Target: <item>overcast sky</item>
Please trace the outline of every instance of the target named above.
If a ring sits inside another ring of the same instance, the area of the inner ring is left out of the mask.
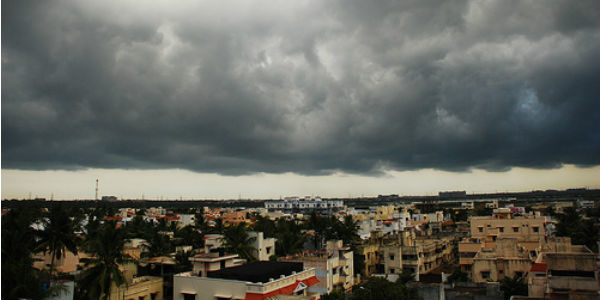
[[[600,36],[600,4],[597,0],[499,1],[372,1],[350,0],[328,1],[88,1],[78,0],[44,1],[2,0],[2,197],[52,192],[67,197],[90,197],[89,186],[77,193],[78,178],[116,178],[137,183],[136,175],[148,179],[135,187],[126,184],[109,192],[113,194],[140,195],[140,190],[162,188],[152,193],[174,198],[184,194],[182,183],[211,182],[215,191],[203,194],[188,186],[189,197],[230,197],[237,194],[272,197],[291,194],[378,194],[373,188],[394,193],[428,193],[441,185],[422,182],[453,182],[457,188],[496,191],[521,177],[518,189],[591,186],[598,188],[600,175]],[[485,175],[495,179],[484,185],[473,184]],[[271,186],[269,182],[293,182],[296,191],[286,184]],[[256,192],[256,186],[270,187],[268,194]],[[50,182],[56,183],[42,191],[39,182]],[[398,184],[410,177],[416,184]]]

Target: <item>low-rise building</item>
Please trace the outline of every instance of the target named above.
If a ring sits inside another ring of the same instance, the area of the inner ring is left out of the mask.
[[[513,238],[499,238],[496,242],[489,245],[484,245],[477,253],[473,259],[473,263],[471,273],[471,278],[473,282],[478,282],[499,281],[506,277],[524,276],[530,270],[532,262],[530,254],[524,247],[519,245],[517,239]]]
[[[314,268],[305,270],[302,263],[284,262],[272,262],[257,262],[236,267],[228,268],[209,273],[204,277],[197,276],[194,272],[181,273],[174,276],[173,300],[232,299],[247,299],[251,300],[272,299],[280,295],[296,295],[301,299],[319,299],[319,295],[308,292],[308,288],[318,283]]]
[[[528,275],[528,287],[529,297],[548,299],[600,299],[599,275],[597,261],[597,255],[584,246],[580,245],[571,245],[570,238],[557,238],[549,241],[548,246],[543,248],[532,266]]]
[[[275,254],[275,246],[276,238],[264,238],[264,232],[249,232],[249,237],[253,239],[251,245],[254,249],[251,254],[258,260],[261,261],[268,261],[271,256]]]
[[[353,253],[349,247],[344,246],[342,240],[334,241],[327,241],[327,246],[325,251],[306,251],[296,255],[279,258],[278,261],[287,262],[295,262],[302,263],[305,269],[315,269],[315,274],[320,282],[307,290],[322,295],[330,292],[335,288],[340,288],[344,290],[350,290],[354,283],[354,268]]]
[[[494,215],[490,216],[472,217],[470,227],[470,238],[463,239],[459,244],[459,261],[462,271],[469,272],[472,270],[473,259],[478,252],[484,247],[489,248],[493,248],[496,240],[502,238],[509,238],[516,239],[519,246],[523,247],[535,257],[535,251],[545,239],[547,235],[546,227],[547,221],[546,217],[535,215],[527,215],[517,216],[512,212],[510,208],[500,208],[494,210]]]

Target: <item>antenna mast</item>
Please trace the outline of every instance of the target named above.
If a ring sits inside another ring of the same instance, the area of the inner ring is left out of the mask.
[[[98,200],[98,184],[99,180],[97,179],[96,178],[96,182],[95,195],[95,200]]]

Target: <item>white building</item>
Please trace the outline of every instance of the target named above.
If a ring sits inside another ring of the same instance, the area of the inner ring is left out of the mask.
[[[218,271],[208,272],[207,277],[201,277],[193,272],[187,272],[174,275],[173,300],[246,299],[253,300],[272,299],[280,295],[296,295],[295,299],[310,300],[319,298],[318,294],[308,292],[308,288],[318,283],[314,269],[304,270],[302,263],[270,262],[257,262],[236,267],[222,269]]]
[[[350,290],[354,283],[354,268],[353,253],[349,247],[344,246],[342,240],[331,240],[327,242],[326,251],[306,251],[300,254],[279,258],[278,261],[303,263],[304,269],[314,269],[319,282],[307,290],[322,295],[329,293],[335,288],[340,288],[344,290]]]
[[[311,200],[310,197],[306,197],[303,199],[296,197],[287,197],[282,200],[274,201],[265,201],[265,208],[269,210],[281,210],[285,211],[294,210],[327,210],[331,209],[336,210],[340,210],[345,208],[344,204],[342,200],[322,200],[321,198],[317,197]]]
[[[275,246],[276,238],[264,238],[264,232],[249,232],[249,236],[253,239],[251,245],[254,249],[252,255],[259,261],[268,261],[271,256],[275,254]]]

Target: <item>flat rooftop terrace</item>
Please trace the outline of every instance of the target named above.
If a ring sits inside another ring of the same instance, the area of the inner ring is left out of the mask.
[[[303,271],[303,264],[295,262],[283,262],[261,261],[234,267],[228,268],[210,272],[206,275],[211,278],[217,278],[235,280],[259,283],[264,283],[269,282],[269,279],[279,279],[281,275],[287,276],[292,275],[292,272],[299,272]]]

